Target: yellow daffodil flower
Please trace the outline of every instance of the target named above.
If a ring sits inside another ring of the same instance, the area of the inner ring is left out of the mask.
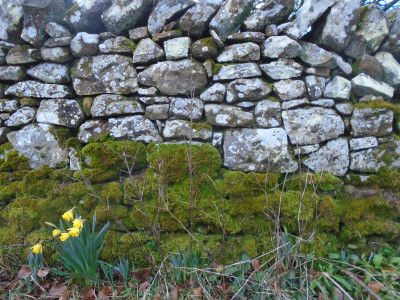
[[[54,229],[52,232],[52,236],[55,237],[60,235],[61,234],[61,230],[57,229]]]
[[[75,208],[73,208],[63,214],[62,217],[65,221],[72,221],[74,219],[73,210]]]
[[[60,240],[64,242],[65,241],[70,237],[70,234],[65,232],[63,233],[61,233],[60,238]]]
[[[41,253],[42,251],[42,246],[41,244],[38,244],[34,245],[32,248],[31,246],[32,253],[37,254]]]
[[[73,227],[79,229],[80,231],[83,227],[83,225],[84,219],[83,221],[80,217],[73,220]]]
[[[73,237],[78,237],[80,232],[80,230],[78,228],[74,227],[68,229],[68,234]]]

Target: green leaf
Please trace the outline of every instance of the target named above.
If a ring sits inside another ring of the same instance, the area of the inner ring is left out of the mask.
[[[374,254],[373,261],[373,262],[376,267],[380,267],[382,263],[384,258],[382,254],[376,254],[375,256]]]

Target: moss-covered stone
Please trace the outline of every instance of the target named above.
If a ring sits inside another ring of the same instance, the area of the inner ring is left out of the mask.
[[[292,190],[296,190],[300,191],[305,190],[312,190],[329,191],[340,190],[343,186],[343,181],[337,177],[331,174],[327,173],[322,173],[318,174],[312,173],[305,173],[300,175],[291,177],[293,178],[288,178],[284,184],[287,189]]]
[[[83,169],[75,172],[73,176],[75,178],[78,180],[87,180],[91,183],[97,183],[109,180],[119,178],[117,177],[121,174],[116,170],[110,169],[109,170],[101,168],[85,168]]]
[[[21,155],[21,157],[18,153],[18,151],[9,150],[5,155],[5,158],[1,158],[0,161],[0,172],[10,172],[20,170],[24,170],[29,168],[28,160],[25,156]]]

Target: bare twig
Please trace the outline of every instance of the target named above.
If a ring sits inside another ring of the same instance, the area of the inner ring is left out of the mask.
[[[382,300],[382,298],[380,297],[374,292],[365,284],[359,279],[357,275],[346,269],[342,269],[341,272],[347,275],[353,279],[356,282],[363,288],[374,298],[378,300]]]

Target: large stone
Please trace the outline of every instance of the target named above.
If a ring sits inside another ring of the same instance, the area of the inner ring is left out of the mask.
[[[378,142],[376,137],[370,136],[371,137],[353,138],[350,141],[350,150],[355,151],[362,150],[370,148],[374,148],[378,146]]]
[[[217,74],[213,76],[213,80],[215,81],[224,80],[231,80],[241,78],[245,78],[258,77],[262,75],[261,71],[256,63],[243,63],[241,64],[237,64],[223,65]]]
[[[322,77],[311,75],[305,77],[306,86],[307,88],[308,94],[311,100],[313,100],[321,98],[325,90],[326,81],[325,77]]]
[[[41,51],[41,55],[43,60],[50,62],[60,63],[64,63],[72,59],[71,55],[70,54],[69,48],[65,47],[55,47],[53,48],[42,48]]]
[[[97,96],[94,100],[90,110],[92,117],[104,117],[120,115],[144,113],[143,109],[139,102],[133,99],[119,95],[107,94]]]
[[[72,54],[77,57],[83,57],[98,54],[99,38],[98,34],[89,34],[85,32],[80,32],[71,40],[71,44],[70,46]]]
[[[351,135],[356,137],[375,136],[385,136],[391,134],[393,130],[393,119],[394,115],[393,111],[386,108],[354,108],[353,115],[350,121],[352,129]]]
[[[168,60],[174,60],[186,58],[189,56],[189,51],[191,43],[191,39],[187,37],[180,37],[174,39],[168,40],[164,42],[164,47],[167,61]]]
[[[304,106],[307,106],[311,104],[307,98],[302,98],[304,99],[298,99],[286,101],[285,100],[282,104],[282,110],[287,110]]]
[[[325,88],[324,97],[340,100],[349,100],[350,98],[350,94],[352,86],[350,81],[340,76],[335,76],[333,80],[328,83]]]
[[[324,47],[331,49],[339,53],[345,49],[353,36],[360,19],[360,15],[359,11],[360,7],[360,0],[343,0],[337,2],[330,10],[323,28],[319,37],[319,44]]]
[[[384,73],[383,74],[383,69],[381,65],[378,60],[370,55],[366,54],[365,54],[360,57],[359,57],[354,65],[353,72],[358,75],[359,74],[364,73],[372,77],[377,80],[382,81]]]
[[[270,87],[261,80],[257,78],[252,79],[238,79],[230,83],[227,88],[226,101],[230,103],[242,101],[256,101],[260,100],[265,99],[272,90]]]
[[[242,21],[250,14],[253,4],[253,0],[226,0],[211,21],[209,25],[210,29],[213,29],[224,42],[229,35],[233,33],[238,32],[242,24]]]
[[[133,41],[127,38],[122,36],[118,36],[118,37],[108,39],[99,45],[99,48],[100,52],[105,53],[132,53],[132,52],[135,47],[135,45]]]
[[[385,51],[390,53],[394,55],[396,59],[400,61],[400,10],[398,9],[393,9],[395,10],[391,10],[386,13],[389,20],[391,19],[393,20],[390,27],[389,33],[385,41],[384,42],[381,47],[381,51]]]
[[[140,21],[146,20],[152,9],[153,1],[151,0],[115,0],[110,7],[105,10],[101,16],[103,22],[106,26],[107,30],[115,34],[121,34],[129,29],[134,28],[136,24],[142,22]]]
[[[217,61],[221,63],[224,62],[245,62],[255,60],[260,60],[260,47],[256,44],[251,42],[247,42],[249,43],[236,44],[226,47],[222,51],[217,58]]]
[[[196,59],[200,60],[213,59],[218,55],[218,49],[217,45],[212,37],[208,37],[208,38],[201,39],[193,43],[192,48],[192,56]]]
[[[71,128],[77,128],[83,121],[85,116],[83,111],[76,100],[60,99],[53,99],[49,100],[42,100],[38,109],[36,117],[37,122],[42,123],[64,126]]]
[[[210,141],[213,135],[211,126],[200,123],[192,123],[192,127],[189,121],[177,120],[170,120],[166,122],[163,132],[164,138],[169,139],[177,140],[181,139],[188,140],[191,138],[197,140]]]
[[[355,77],[351,80],[352,88],[352,92],[357,96],[362,97],[371,94],[376,96],[380,96],[388,98],[392,98],[394,93],[394,88],[387,84],[376,80],[370,76],[366,74],[362,73]]]
[[[162,32],[164,27],[168,22],[173,21],[174,17],[184,12],[196,3],[191,0],[160,0],[156,5],[150,15],[148,19],[148,31],[153,35]]]
[[[67,97],[73,95],[69,87],[63,85],[42,83],[34,81],[25,81],[23,82],[19,82],[9,87],[5,92],[6,95],[13,95],[19,97],[24,97],[45,98],[62,98]]]
[[[203,111],[204,106],[202,101],[198,99],[194,98],[186,98],[170,97],[169,100],[170,100],[169,115],[172,119],[179,119],[197,121],[201,119]]]
[[[280,126],[282,122],[281,113],[281,106],[279,102],[272,101],[268,100],[264,100],[258,102],[255,108],[255,119],[258,126],[267,128],[272,127],[276,127]]]
[[[164,120],[169,119],[169,104],[153,104],[155,105],[150,105],[146,107],[145,117],[151,120]]]
[[[384,162],[378,159],[380,155],[379,150],[375,148],[376,149],[368,149],[351,153],[350,156],[351,162],[350,166],[350,170],[359,172],[376,173],[380,167],[386,166]]]
[[[71,81],[69,69],[67,65],[52,63],[41,63],[27,70],[27,74],[32,77],[43,81],[49,83],[67,83]]]
[[[111,136],[119,140],[130,140],[147,143],[156,142],[161,142],[162,139],[153,123],[150,120],[146,119],[142,116],[138,115],[139,116],[131,116],[119,118],[110,118],[108,121],[108,130]]]
[[[272,24],[280,24],[281,22],[286,20],[289,15],[293,10],[295,1],[291,0],[274,0],[270,1],[265,1],[260,3],[254,10],[248,18],[244,21],[244,25],[247,30],[264,31],[266,26]]]
[[[349,75],[352,73],[352,66],[348,63],[339,55],[334,52],[330,52],[334,59],[337,65],[337,66],[344,74]]]
[[[164,57],[164,50],[158,45],[149,38],[148,38],[141,40],[138,45],[134,52],[133,57],[133,63],[141,64],[145,64],[156,61]]]
[[[90,120],[81,124],[80,128],[79,126],[78,139],[83,143],[87,143],[91,140],[94,140],[99,137],[103,134],[107,132],[107,124],[102,120]]]
[[[307,32],[308,28],[332,6],[336,3],[336,0],[305,0],[303,4],[296,13],[296,17],[294,21],[286,28],[285,33],[289,36],[295,39],[299,39]]]
[[[25,79],[26,76],[24,67],[19,66],[0,66],[0,80],[11,81],[19,81]]]
[[[266,58],[293,58],[297,57],[301,49],[300,44],[294,40],[293,40],[286,36],[272,36],[267,38],[263,44],[262,52],[262,56]]]
[[[78,95],[90,95],[106,93],[121,94],[128,94],[136,92],[138,87],[137,82],[137,74],[135,69],[133,68],[132,61],[129,57],[118,55],[99,55],[101,56],[88,57],[84,57],[76,61],[71,69],[71,75],[74,89]]]
[[[8,51],[7,55],[5,58],[7,64],[28,64],[32,63],[37,62],[37,58],[32,55],[34,50],[27,45],[16,45]]]
[[[148,31],[147,26],[143,26],[145,27],[140,27],[134,28],[129,30],[129,38],[136,41],[139,40],[144,39],[148,37],[149,37],[149,35]]]
[[[255,172],[279,172],[283,173],[290,172],[295,172],[298,168],[297,162],[293,159],[289,153],[287,136],[284,130],[280,128],[275,128],[271,129],[250,129],[230,130],[225,133],[224,144],[224,166],[231,169],[236,170]]]
[[[24,127],[20,130],[11,132],[7,135],[8,140],[10,141],[14,149],[18,151],[20,155],[23,155],[28,158],[28,161],[31,168],[37,169],[44,165],[47,165],[53,168],[57,167],[60,164],[65,164],[69,163],[67,151],[61,147],[57,140],[52,133],[52,126],[45,124],[32,124]]]
[[[302,97],[305,93],[306,92],[306,88],[304,82],[300,80],[296,80],[286,79],[288,80],[283,80],[279,81],[274,84],[274,92],[280,99],[284,101]]]
[[[344,176],[349,168],[349,149],[347,141],[344,137],[336,140],[329,141],[325,146],[321,147],[317,152],[311,153],[307,159],[303,161],[304,165],[313,171],[317,173],[326,172],[330,173],[336,176]]]
[[[381,65],[383,69],[384,76],[383,77],[383,81],[396,88],[400,85],[400,65],[397,61],[393,56],[392,54],[385,52],[378,52],[375,56],[375,58]]]
[[[323,49],[312,43],[304,42],[300,42],[301,48],[299,55],[302,61],[314,67],[327,67],[332,69],[336,67],[337,65],[336,61],[333,55],[329,52]]]
[[[17,0],[0,0],[0,8],[1,6],[0,15],[0,40],[3,40],[13,42],[21,42],[20,33],[21,35],[23,16],[23,9],[21,5],[21,1]]]
[[[293,145],[305,145],[316,144],[327,140],[334,139],[343,134],[345,129],[344,124],[340,116],[333,110],[320,107],[311,107],[309,108],[303,108],[287,111],[283,111],[282,116],[285,129]]]
[[[190,60],[182,60],[180,61],[168,61],[155,64],[138,74],[138,80],[140,84],[148,86],[154,86],[162,93],[168,95],[191,95],[192,93],[197,94],[204,88],[207,83],[207,77],[205,69],[199,64]]]
[[[270,63],[260,65],[260,69],[270,78],[276,80],[288,79],[301,76],[303,70],[303,66],[291,59],[282,59],[277,60]]]
[[[223,102],[225,98],[226,92],[226,86],[220,83],[216,83],[213,85],[205,91],[200,95],[200,99],[206,102]]]
[[[19,102],[20,101],[16,100],[0,99],[0,111],[1,113],[8,112],[14,112],[18,110],[19,106]]]
[[[253,125],[254,119],[253,113],[247,112],[240,108],[235,106],[220,105],[214,104],[208,104],[204,106],[205,114],[207,120],[210,124],[214,126],[235,127],[248,127]]]
[[[24,125],[26,125],[30,123],[34,120],[36,114],[36,110],[32,108],[28,107],[23,107],[14,113],[5,121],[5,125],[9,127],[20,127]]]
[[[73,37],[61,37],[59,38],[49,39],[44,43],[44,47],[52,48],[53,47],[57,47],[68,46],[71,44],[72,38]]]
[[[47,33],[50,37],[54,39],[64,37],[71,37],[71,34],[69,30],[65,27],[61,25],[54,22],[50,22],[46,24],[45,29]]]

